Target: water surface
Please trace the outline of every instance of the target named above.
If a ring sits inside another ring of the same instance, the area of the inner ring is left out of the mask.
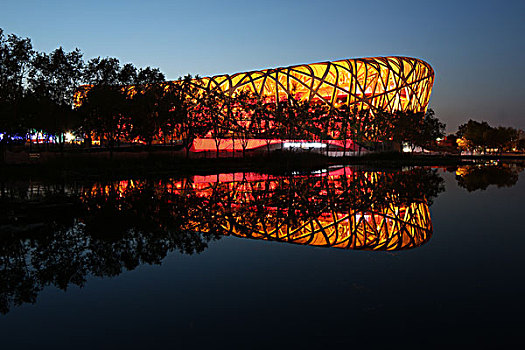
[[[390,170],[337,167],[307,174],[276,175],[247,173],[243,174],[200,175],[183,178],[112,179],[105,181],[4,181],[2,185],[0,238],[0,331],[2,348],[113,348],[118,347],[137,348],[167,346],[171,348],[218,347],[262,348],[287,346],[309,348],[338,344],[343,346],[366,345],[373,348],[391,344],[413,348],[459,344],[489,346],[519,343],[523,321],[525,282],[520,278],[525,265],[523,220],[524,177],[521,166],[501,165],[447,169],[418,168]]]

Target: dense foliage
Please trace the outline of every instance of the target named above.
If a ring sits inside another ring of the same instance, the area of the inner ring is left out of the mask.
[[[457,134],[458,138],[458,145],[463,149],[470,151],[479,151],[485,153],[489,151],[494,152],[512,151],[525,148],[524,140],[522,136],[523,131],[518,130],[511,127],[506,127],[500,126],[496,127],[492,127],[486,122],[478,122],[470,119],[466,124],[460,125]]]

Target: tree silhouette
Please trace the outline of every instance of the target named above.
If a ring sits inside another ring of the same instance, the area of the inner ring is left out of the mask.
[[[465,188],[469,193],[477,190],[486,190],[491,185],[495,185],[498,187],[513,187],[517,182],[519,177],[519,173],[523,171],[525,167],[523,163],[509,163],[511,164],[489,165],[476,165],[464,166],[457,172],[456,179],[459,186]]]
[[[191,75],[187,75],[179,82],[174,87],[173,106],[174,120],[176,124],[176,133],[181,138],[183,145],[186,150],[186,157],[189,157],[189,152],[195,138],[207,134],[209,127],[209,121],[206,112],[206,105],[204,99],[205,97],[199,94],[199,89],[193,84]]]
[[[24,88],[30,67],[32,57],[34,53],[30,39],[26,38],[21,38],[13,34],[5,35],[0,27],[0,129],[3,134],[0,144],[0,157],[3,161],[7,149],[7,145],[13,136],[25,137],[28,126],[28,120],[24,120],[23,116],[20,112],[21,105],[24,94]]]

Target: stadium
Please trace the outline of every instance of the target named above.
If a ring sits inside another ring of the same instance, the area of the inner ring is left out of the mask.
[[[352,137],[342,133],[343,126],[341,120],[360,119],[364,112],[369,120],[368,129],[373,129],[373,118],[380,113],[423,113],[427,110],[434,79],[434,71],[429,64],[419,59],[406,57],[376,57],[351,59],[299,65],[193,79],[189,82],[195,102],[204,96],[215,96],[218,105],[216,115],[206,117],[213,119],[208,124],[219,123],[216,127],[210,127],[199,135],[191,138],[193,152],[212,151],[230,151],[286,148],[332,150],[342,149],[350,151],[357,151],[358,146]],[[287,104],[307,106],[307,113],[327,116],[324,122],[312,121],[308,133],[297,134],[280,132],[278,127],[287,117],[286,113],[280,122],[275,115],[279,113],[279,107]],[[238,113],[238,107],[231,103],[241,96],[248,96],[253,100],[263,104],[266,112],[273,113],[272,119],[258,124],[256,129],[253,114],[245,111]],[[75,98],[77,107],[81,105],[92,86],[83,86],[77,92]],[[181,80],[161,83],[167,92],[171,86],[184,83]],[[184,132],[179,130],[173,137],[180,140]],[[128,86],[124,88],[133,96],[134,86]],[[231,115],[235,116],[235,122],[231,121]],[[343,112],[349,116],[340,116]]]

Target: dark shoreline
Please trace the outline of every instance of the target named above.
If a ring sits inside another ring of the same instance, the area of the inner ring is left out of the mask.
[[[380,153],[370,154],[359,157],[328,157],[323,155],[311,153],[298,153],[278,152],[271,154],[254,155],[244,158],[185,158],[173,152],[149,152],[141,158],[120,157],[116,151],[109,157],[94,157],[88,152],[78,157],[72,158],[66,156],[54,158],[29,164],[0,164],[0,178],[55,178],[80,179],[135,176],[209,174],[225,172],[257,172],[283,174],[293,171],[310,171],[337,165],[353,165],[373,169],[395,169],[406,166],[432,166],[451,167],[494,160],[501,161],[525,161],[525,155],[491,155],[471,156],[449,155],[415,155],[404,153]]]

